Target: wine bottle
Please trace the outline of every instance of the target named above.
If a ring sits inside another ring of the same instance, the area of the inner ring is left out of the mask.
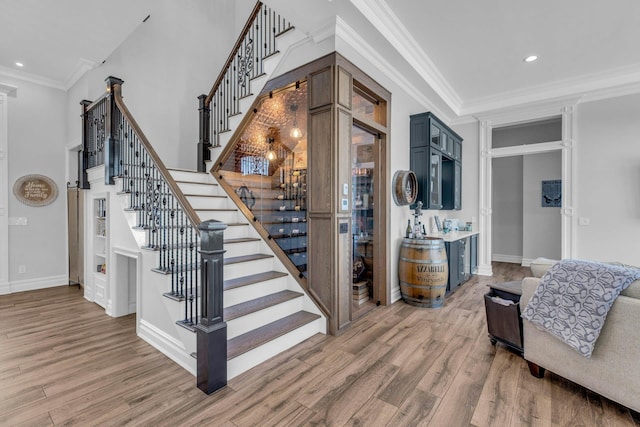
[[[408,223],[406,230],[406,238],[410,238],[412,231],[410,223],[410,219],[409,218]]]

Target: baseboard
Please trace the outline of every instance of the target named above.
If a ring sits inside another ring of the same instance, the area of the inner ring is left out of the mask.
[[[14,293],[48,288],[67,285],[69,284],[68,275],[60,275],[58,276],[53,276],[49,277],[16,281],[9,282],[6,284],[0,284],[0,294],[9,294]]]
[[[196,360],[187,353],[182,343],[144,320],[139,320],[139,336],[144,340],[193,375],[196,376]]]
[[[400,288],[399,286],[394,286],[393,288],[392,286],[391,293],[390,304],[392,304],[398,301],[402,298]]]
[[[493,254],[492,257],[492,261],[499,262],[513,263],[520,264],[522,263],[522,256],[507,255],[501,254]]]
[[[478,267],[477,271],[477,275],[482,276],[493,276],[492,268],[491,264],[485,265],[480,264]]]
[[[530,267],[531,263],[534,260],[532,259],[526,258],[522,258],[521,265],[521,266],[526,267]]]

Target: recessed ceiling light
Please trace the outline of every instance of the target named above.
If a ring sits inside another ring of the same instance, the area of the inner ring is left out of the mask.
[[[538,58],[538,56],[536,55],[531,55],[526,57],[522,60],[525,62],[533,62],[537,60]]]
[[[18,67],[23,67],[24,65],[24,64],[20,62],[16,62],[15,65]]]

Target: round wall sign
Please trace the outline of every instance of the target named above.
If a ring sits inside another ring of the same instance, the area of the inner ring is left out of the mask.
[[[41,175],[32,174],[21,177],[15,183],[13,187],[13,192],[17,199],[27,205],[37,207],[49,205],[58,197],[58,188],[54,181],[48,177]]]
[[[393,197],[396,204],[400,206],[413,204],[416,201],[418,189],[417,179],[415,173],[409,170],[405,171],[399,170],[394,175],[392,184],[393,192]]]

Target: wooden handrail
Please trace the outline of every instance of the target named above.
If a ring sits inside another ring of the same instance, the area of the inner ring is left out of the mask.
[[[224,79],[224,77],[240,47],[243,42],[245,37],[251,28],[254,20],[260,11],[263,2],[258,1],[253,10],[237,40],[228,57],[222,70],[205,100],[205,106],[209,106],[216,91]]]
[[[124,103],[121,94],[121,84],[114,84],[113,94],[115,102],[121,113],[127,120],[136,133],[143,146],[146,150],[174,195],[194,227],[197,227],[201,222],[199,217],[180,189],[177,184],[141,129]]]

